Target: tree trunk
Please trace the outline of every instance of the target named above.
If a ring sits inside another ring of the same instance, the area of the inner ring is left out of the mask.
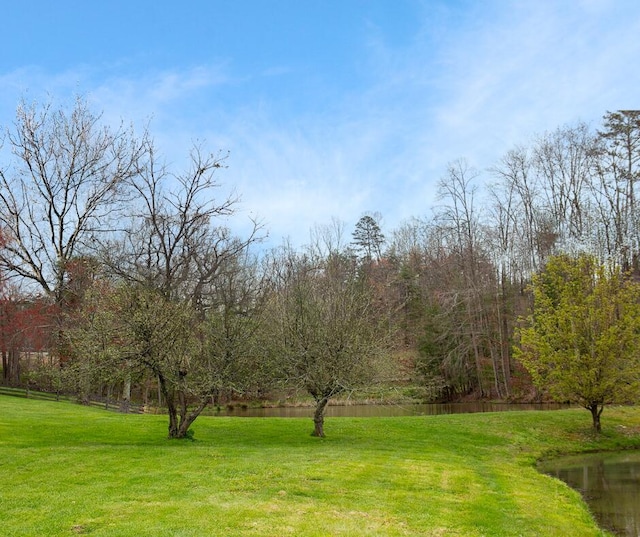
[[[587,406],[587,410],[590,410],[592,416],[593,428],[596,433],[601,433],[601,426],[600,417],[602,413],[604,406],[597,403],[592,403]]]
[[[468,297],[466,304],[467,310],[468,328],[470,331],[470,336],[473,353],[478,386],[480,392],[480,396],[484,397],[486,393],[484,388],[481,358],[477,333],[478,329],[482,331],[482,326],[479,327],[477,321],[477,310],[474,298]]]
[[[185,394],[176,390],[170,391],[166,381],[162,375],[158,375],[159,387],[165,401],[169,417],[168,436],[169,439],[180,439],[189,437],[188,433],[191,425],[209,403],[209,398],[205,396],[190,413],[187,413],[187,407]]]
[[[168,436],[169,439],[178,438],[179,425],[179,421],[176,407],[173,402],[173,400],[169,398],[165,398],[166,400],[168,413],[169,417]]]
[[[158,376],[157,395],[157,408],[159,409],[163,406],[162,395],[162,391],[160,379],[159,374]]]
[[[80,386],[80,403],[86,406],[90,405],[91,401],[91,380],[89,376],[89,373],[85,371],[81,371]]]
[[[473,349],[475,367],[477,379],[478,387],[480,391],[480,396],[484,397],[486,394],[484,387],[482,367],[478,341],[477,342],[476,327],[472,324],[470,325],[471,333],[471,341]]]
[[[499,361],[498,363],[497,355],[492,342],[489,342],[489,350],[491,358],[492,363],[492,367],[494,379],[494,386],[496,393],[497,397],[501,399],[503,398],[503,394],[501,389],[499,376],[500,374]]]
[[[166,405],[169,418],[168,433],[168,439],[177,438],[179,427],[178,409],[175,402],[174,393],[170,391],[166,381],[162,375],[158,374],[158,395],[160,401],[161,395],[164,400]]]
[[[329,397],[323,397],[316,400],[316,406],[314,414],[314,430],[311,436],[320,437],[324,437],[324,412],[327,405],[329,401]]]
[[[112,385],[110,384],[107,385],[107,390],[105,404],[105,410],[108,410],[109,408],[110,399],[112,390]]]
[[[4,385],[8,385],[8,361],[7,352],[3,349],[1,353],[2,359],[3,384]]]
[[[501,280],[501,288],[500,297],[497,301],[498,322],[500,343],[500,353],[505,394],[508,398],[510,396],[511,384],[510,343],[508,334],[510,334],[509,325],[508,289],[506,283],[506,268],[503,266]]]
[[[7,386],[15,387],[20,385],[20,353],[11,347],[10,349],[2,351],[3,384]]]
[[[209,403],[209,398],[205,398],[204,400],[201,400],[197,407],[188,414],[182,414],[181,417],[177,433],[177,435],[171,438],[179,439],[184,438],[190,438],[189,431],[192,424],[195,420]]]
[[[124,413],[128,413],[130,409],[131,389],[131,374],[128,370],[125,376],[122,394],[122,401],[120,407],[120,411]],[[129,367],[130,363],[126,363],[127,367]]]

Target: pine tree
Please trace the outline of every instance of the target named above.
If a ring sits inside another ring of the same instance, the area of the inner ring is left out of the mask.
[[[369,215],[364,215],[358,221],[352,234],[353,238],[352,243],[356,252],[366,261],[376,260],[380,259],[382,246],[384,245],[385,239],[378,222],[379,218]]]

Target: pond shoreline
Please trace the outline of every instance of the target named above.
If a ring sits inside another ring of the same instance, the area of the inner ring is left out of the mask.
[[[590,509],[601,528],[623,537],[640,535],[640,450],[636,448],[627,450],[605,451],[558,457],[538,462],[537,470],[562,481],[581,494],[583,499]]]
[[[556,410],[570,408],[570,405],[554,403],[511,403],[480,401],[473,402],[445,403],[392,403],[366,404],[358,403],[329,405],[326,410],[326,417],[381,417],[437,415],[532,410]],[[209,410],[207,415],[237,417],[310,417],[313,412],[313,405],[258,407],[240,405],[214,408]]]

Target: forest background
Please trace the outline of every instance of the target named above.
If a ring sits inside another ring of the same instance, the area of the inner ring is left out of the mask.
[[[598,126],[577,123],[535,136],[529,145],[512,148],[488,170],[476,170],[461,159],[450,163],[438,184],[437,203],[429,216],[411,218],[395,229],[383,229],[380,213],[365,213],[352,230],[336,218],[311,230],[309,245],[265,247],[262,241],[268,231],[262,222],[252,219],[245,235],[236,235],[230,223],[239,217],[239,194],[225,194],[226,155],[194,144],[185,170],[173,170],[157,153],[150,132],[106,125],[81,97],[71,107],[23,103],[4,138],[0,171],[0,206],[2,293],[0,320],[3,384],[77,395],[82,400],[111,398],[127,409],[132,400],[145,405],[167,405],[175,435],[185,435],[193,419],[210,403],[285,399],[301,390],[312,396],[321,411],[331,398],[363,386],[371,393],[390,386],[420,400],[439,401],[485,398],[524,401],[545,397],[512,353],[518,320],[531,313],[533,304],[529,284],[553,255],[589,254],[636,279],[640,274],[640,214],[635,195],[640,171],[640,111],[606,112]],[[320,414],[316,432],[322,434]]]

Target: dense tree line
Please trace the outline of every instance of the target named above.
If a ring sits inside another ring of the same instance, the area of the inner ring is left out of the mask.
[[[539,136],[528,145],[512,149],[494,166],[482,174],[461,160],[450,165],[439,186],[439,204],[428,217],[413,220],[394,232],[389,248],[389,259],[395,263],[396,283],[404,288],[403,326],[412,333],[404,339],[417,345],[416,370],[434,390],[447,397],[476,393],[483,396],[520,397],[536,395],[520,363],[513,360],[514,330],[519,318],[531,311],[532,298],[528,288],[533,276],[541,271],[552,256],[590,254],[599,262],[614,265],[633,278],[639,277],[638,209],[635,190],[640,171],[640,110],[606,113],[599,128],[593,129],[584,124],[566,126]]]
[[[341,221],[314,230],[312,244],[296,250],[286,245],[268,253],[260,246],[263,229],[257,221],[246,236],[234,236],[228,222],[237,216],[238,197],[217,197],[226,157],[193,147],[185,171],[173,170],[162,161],[148,132],[136,134],[132,128],[105,126],[80,98],[70,108],[22,104],[3,138],[0,180],[0,274],[2,278],[0,321],[4,385],[30,384],[44,389],[72,391],[84,400],[98,393],[117,399],[125,410],[133,395],[146,401],[153,390],[168,412],[170,437],[187,437],[190,426],[207,405],[232,397],[263,398],[275,390],[305,390],[316,403],[314,434],[323,435],[324,408],[332,397],[378,380],[412,383],[428,401],[475,397],[514,399],[540,397],[543,386],[534,383],[513,350],[518,319],[531,313],[533,301],[529,285],[554,256],[588,254],[597,262],[611,264],[632,279],[640,277],[640,214],[635,191],[640,172],[640,111],[607,112],[597,129],[582,123],[559,128],[507,152],[490,170],[479,171],[463,160],[451,162],[438,185],[438,205],[428,214],[410,220],[393,230],[383,230],[381,214],[365,214],[355,225],[349,238]]]

